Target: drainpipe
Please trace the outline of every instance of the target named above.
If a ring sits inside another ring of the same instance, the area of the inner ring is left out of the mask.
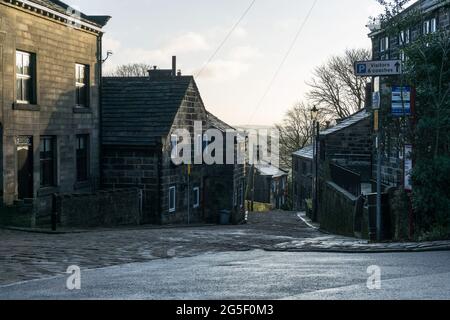
[[[102,41],[103,33],[100,33],[97,39],[97,53],[98,75],[99,79],[98,80],[98,92],[99,99],[98,103],[99,109],[98,108],[99,116],[98,114],[99,120],[99,132],[98,136],[99,142],[99,148],[98,152],[99,156],[98,162],[99,168],[99,188],[101,187],[103,179],[103,171],[102,164],[103,160],[102,140],[103,142],[102,136],[103,120],[102,122],[103,117],[102,94],[102,83],[103,85],[102,76]]]

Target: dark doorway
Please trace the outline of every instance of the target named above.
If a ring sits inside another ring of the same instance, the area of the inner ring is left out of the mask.
[[[17,137],[17,159],[18,181],[18,198],[21,199],[29,198],[33,198],[33,141],[32,137]]]

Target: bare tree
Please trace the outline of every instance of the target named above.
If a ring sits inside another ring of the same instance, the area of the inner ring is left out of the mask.
[[[150,70],[151,66],[143,63],[134,63],[132,64],[122,65],[118,66],[115,70],[109,73],[107,73],[107,76],[120,77],[144,77],[148,75],[148,70]]]
[[[352,49],[346,51],[344,55],[331,57],[326,63],[320,66],[315,69],[313,79],[306,83],[312,88],[307,95],[310,102],[317,105],[329,116],[341,119],[349,116],[363,108],[365,99],[365,87],[368,79],[356,77],[354,73],[354,63],[357,61],[369,60],[371,56],[370,50],[364,49]]]
[[[282,122],[275,127],[279,130],[280,140],[280,164],[282,168],[289,169],[292,167],[292,153],[301,149],[312,143],[312,138],[314,130],[313,125],[313,121],[311,117],[311,111],[312,107],[304,103],[300,102],[293,106],[286,114]]]

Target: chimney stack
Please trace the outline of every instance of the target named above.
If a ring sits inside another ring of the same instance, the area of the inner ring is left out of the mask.
[[[172,75],[173,77],[177,76],[177,58],[176,56],[172,56]]]

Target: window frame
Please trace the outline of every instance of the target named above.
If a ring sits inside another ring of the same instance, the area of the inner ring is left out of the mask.
[[[55,136],[41,136],[40,139],[39,152],[40,174],[40,189],[55,187],[57,184],[56,180],[57,166],[57,140]],[[51,161],[51,170],[49,171],[51,174],[50,179],[45,178],[46,172],[44,172],[44,167],[43,163],[47,163]],[[50,141],[51,150],[46,152],[46,145],[47,147],[46,141]],[[42,150],[42,146],[44,146],[44,150]],[[51,153],[51,157],[47,156]],[[51,180],[48,182],[47,184],[47,180]]]
[[[196,209],[200,207],[200,187],[195,187],[193,188],[194,198],[193,208]]]
[[[169,189],[169,197],[168,201],[169,207],[169,212],[171,213],[175,213],[176,211],[176,186],[171,186]],[[173,191],[173,208],[172,206],[172,202],[171,200],[172,194]]]
[[[430,34],[435,33],[437,32],[438,26],[437,19],[436,17],[429,19],[430,24],[430,28],[429,30],[430,32],[429,31]]]
[[[76,135],[76,144],[75,149],[76,155],[76,180],[78,183],[85,182],[89,181],[90,173],[90,168],[89,164],[90,160],[90,138],[89,134],[78,134],[80,135]],[[79,161],[80,159],[84,159],[85,169],[84,168],[85,173],[85,176],[81,177],[80,174],[80,165]],[[81,139],[85,139],[84,142],[84,149],[81,149],[80,146]],[[80,155],[78,151],[84,150],[85,155]]]
[[[399,44],[402,46],[410,44],[411,36],[411,32],[410,28],[408,28],[406,29],[401,31],[399,37]]]
[[[35,77],[36,79],[35,64],[35,54],[33,53],[20,50],[16,50],[15,53],[15,91],[15,103],[24,105],[29,104],[36,104],[36,84]],[[24,57],[28,57],[28,73],[24,73],[25,66],[24,61]],[[24,82],[28,82],[28,91],[27,94],[24,90]],[[19,55],[21,59],[21,63],[19,67],[18,60]],[[20,80],[21,86],[20,91],[17,85]],[[22,69],[20,74],[18,69]],[[20,92],[20,98],[19,95],[19,90]],[[28,95],[28,97],[25,96]]]
[[[90,83],[90,65],[77,63],[75,65],[75,103],[76,107],[81,108],[90,108],[90,89],[89,91]],[[84,94],[85,94],[84,101],[85,102],[81,101],[79,90],[83,89],[85,90]],[[78,81],[82,78],[78,78],[81,73],[79,73],[81,67],[83,71],[82,73],[83,75],[82,82]]]

